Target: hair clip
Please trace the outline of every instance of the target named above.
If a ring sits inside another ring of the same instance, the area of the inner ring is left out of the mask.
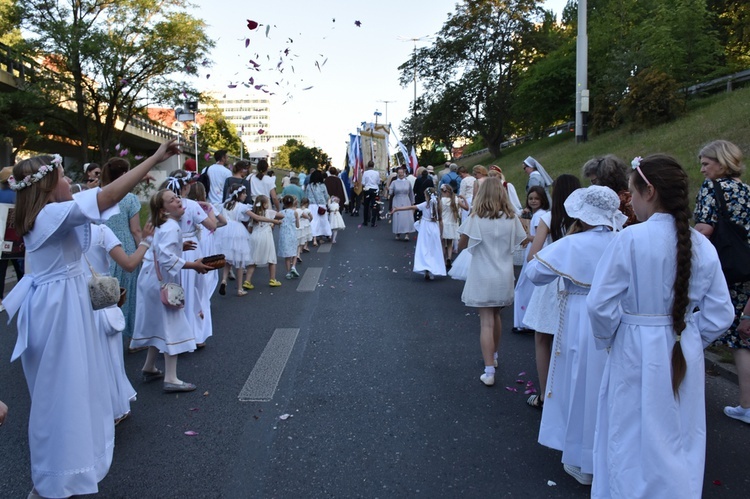
[[[631,161],[631,165],[632,169],[637,171],[641,177],[648,186],[652,186],[652,185],[641,170],[640,166],[642,159],[642,157],[638,156]]]

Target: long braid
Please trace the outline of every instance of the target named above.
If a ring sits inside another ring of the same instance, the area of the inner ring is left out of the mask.
[[[688,178],[686,173],[673,157],[659,154],[650,156],[640,161],[640,169],[645,179],[637,172],[632,174],[633,182],[640,193],[647,189],[646,178],[657,192],[660,208],[675,218],[676,241],[676,269],[673,289],[674,293],[671,314],[676,339],[671,354],[672,386],[674,397],[679,398],[679,388],[686,374],[687,366],[681,346],[681,335],[686,327],[685,317],[689,304],[689,284],[691,276],[692,241],[689,222],[690,214],[688,202]]]

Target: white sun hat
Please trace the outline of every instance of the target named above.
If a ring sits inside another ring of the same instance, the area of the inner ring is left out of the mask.
[[[589,187],[576,189],[565,201],[563,206],[570,217],[578,219],[591,226],[607,226],[615,230],[621,230],[627,217],[619,211],[620,203],[620,198],[612,189],[603,186],[593,185]]]

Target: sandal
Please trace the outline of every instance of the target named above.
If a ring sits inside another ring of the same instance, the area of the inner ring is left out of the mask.
[[[223,296],[226,294],[226,282],[222,282],[220,285],[219,290],[219,294]]]
[[[247,291],[242,290],[238,290],[237,295],[238,297],[242,297],[248,294]]]
[[[530,406],[535,408],[542,409],[543,407],[544,401],[538,394],[534,394],[529,397],[526,402]]]

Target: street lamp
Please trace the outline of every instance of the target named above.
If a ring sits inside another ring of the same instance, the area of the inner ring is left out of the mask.
[[[390,123],[388,119],[388,104],[398,102],[394,100],[379,100],[376,102],[380,102],[385,104],[385,116],[386,124],[390,125]]]
[[[417,103],[417,69],[416,50],[417,42],[428,40],[431,36],[427,34],[426,36],[409,38],[403,37],[396,37],[402,41],[409,41],[413,42],[413,60],[414,70],[413,75],[414,91],[412,117],[413,120],[412,125],[413,131],[415,135],[413,139],[414,144],[416,145],[416,125]]]

